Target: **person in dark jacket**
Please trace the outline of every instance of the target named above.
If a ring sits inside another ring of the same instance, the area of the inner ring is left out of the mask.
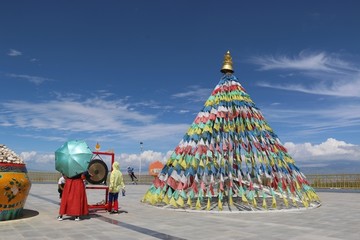
[[[134,173],[134,168],[133,168],[129,166],[128,166],[127,170],[130,177],[132,181],[132,183],[136,183],[137,179],[138,180]]]

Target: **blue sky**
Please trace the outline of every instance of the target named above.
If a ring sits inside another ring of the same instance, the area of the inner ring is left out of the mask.
[[[358,12],[360,5],[358,1],[165,1],[96,1],[92,0],[66,1],[1,1],[0,9],[0,143],[5,144],[23,158],[30,170],[54,170],[54,151],[67,140],[83,139],[92,149],[98,141],[104,150],[113,149],[122,167],[129,165],[139,168],[141,162],[143,171],[149,162],[156,160],[164,161],[177,145],[218,82],[224,54],[229,49],[233,58],[235,74],[285,146],[294,158],[299,167],[317,167],[325,168],[335,162],[346,161],[360,167],[360,16]],[[144,145],[141,152],[140,141]]]

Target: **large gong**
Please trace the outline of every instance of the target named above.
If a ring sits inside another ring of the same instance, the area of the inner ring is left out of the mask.
[[[102,184],[102,183],[106,184],[106,180],[108,175],[108,168],[104,161],[103,161],[99,159],[93,159],[89,164],[88,170],[89,174],[86,178],[87,181],[92,184]]]

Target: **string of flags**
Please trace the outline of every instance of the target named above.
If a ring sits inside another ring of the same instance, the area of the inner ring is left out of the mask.
[[[224,63],[221,71],[223,75],[191,125],[144,196],[142,202],[157,206],[188,210],[221,211],[251,211],[316,207],[321,205],[320,199],[294,161],[266,121],[260,110],[256,106],[233,73],[231,53],[226,52],[224,59]]]

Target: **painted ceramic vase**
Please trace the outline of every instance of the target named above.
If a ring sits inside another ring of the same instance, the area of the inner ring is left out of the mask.
[[[16,219],[21,215],[27,198],[31,187],[31,183],[29,179],[27,174],[27,170],[25,164],[3,163],[0,162],[0,221]]]

